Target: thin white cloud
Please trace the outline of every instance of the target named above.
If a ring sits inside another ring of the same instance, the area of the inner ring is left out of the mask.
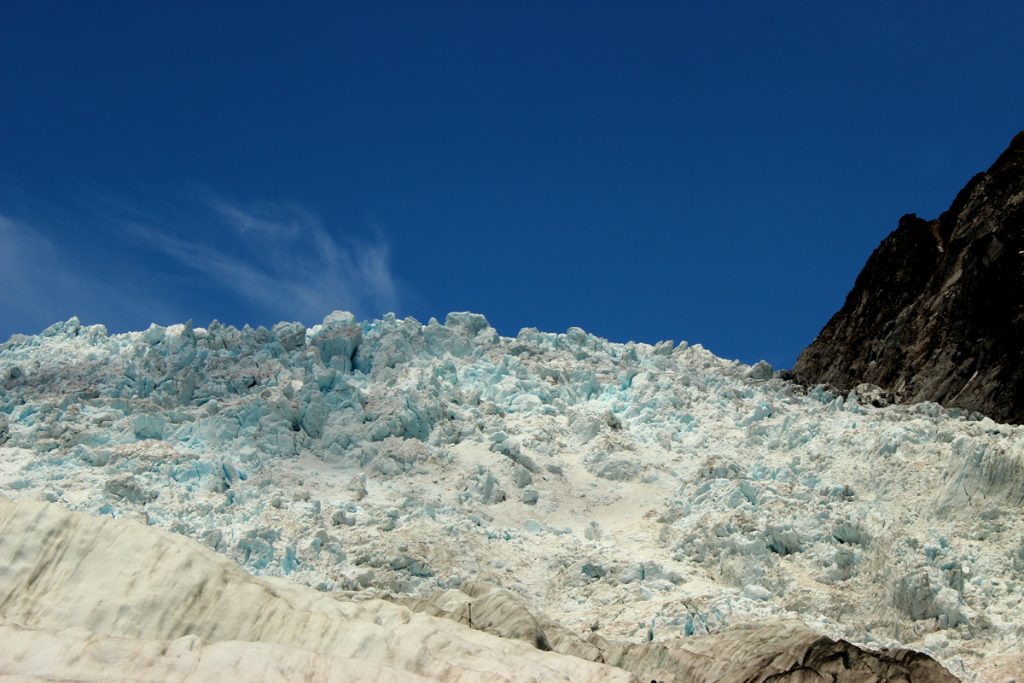
[[[364,239],[340,239],[327,230],[313,213],[293,205],[271,203],[245,207],[216,197],[193,195],[191,200],[162,205],[152,197],[145,210],[126,202],[101,201],[76,216],[83,230],[94,230],[97,238],[118,245],[108,259],[102,249],[87,256],[70,246],[43,219],[22,220],[0,214],[0,342],[14,332],[35,333],[52,323],[76,315],[85,323],[101,322],[113,330],[143,329],[151,322],[171,324],[212,308],[214,317],[237,318],[237,311],[229,310],[231,296],[245,300],[258,317],[316,322],[332,310],[347,309],[364,318],[377,316],[398,309],[399,285],[392,271],[389,247],[380,230],[371,228]],[[197,293],[213,291],[210,302],[196,300]],[[150,254],[138,253],[148,247]]]
[[[361,316],[372,316],[395,310],[398,304],[398,286],[391,269],[388,244],[378,233],[372,241],[339,242],[312,213],[300,207],[283,204],[262,204],[251,207],[242,207],[216,197],[206,202],[214,219],[214,233],[201,238],[185,237],[173,230],[156,227],[152,221],[130,223],[131,231],[152,248],[173,260],[177,266],[189,269],[241,296],[270,313],[281,318],[314,321],[335,309],[350,310]]]
[[[217,197],[207,198],[206,204],[223,218],[227,225],[242,235],[263,235],[278,239],[294,238],[303,232],[302,225],[316,223],[315,217],[296,207],[289,207],[289,212],[284,213],[275,205],[263,205],[261,214],[248,212]],[[298,216],[302,222],[294,220]]]
[[[108,282],[91,270],[88,264],[76,259],[38,227],[0,214],[0,337],[15,332],[34,334],[53,322],[77,316],[88,324],[100,322],[117,329],[176,319],[174,312],[157,297],[130,284]]]

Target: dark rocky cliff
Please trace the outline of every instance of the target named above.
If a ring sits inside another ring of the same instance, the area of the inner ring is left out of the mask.
[[[989,170],[972,178],[940,218],[928,221],[911,214],[900,219],[898,226],[873,252],[840,311],[834,315],[811,345],[800,356],[792,371],[796,379],[807,384],[826,383],[845,391],[861,383],[875,384],[890,392],[897,400],[906,402],[935,401],[945,406],[977,411],[1003,422],[1024,423],[1024,135],[1021,131]]]

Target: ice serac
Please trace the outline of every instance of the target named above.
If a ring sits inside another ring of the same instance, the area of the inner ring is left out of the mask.
[[[384,640],[369,660],[346,648],[323,653],[285,627],[294,616],[273,599],[261,607],[274,624],[245,607],[266,600],[258,585],[301,605],[370,609],[415,644],[417,619],[435,615],[443,662],[470,669],[480,631],[528,650],[617,666],[645,680],[688,680],[686,648],[717,638],[744,638],[742,629],[803,621],[818,653],[841,643],[851,661],[903,650],[925,653],[964,680],[1006,681],[1021,650],[1020,595],[1024,555],[1024,429],[929,403],[884,406],[884,396],[862,387],[847,394],[789,384],[764,364],[749,366],[717,357],[697,344],[613,343],[575,328],[556,334],[525,328],[514,337],[501,337],[481,314],[459,313],[426,322],[392,316],[361,322],[340,311],[311,326],[288,321],[266,328],[184,324],[114,335],[74,319],[0,345],[0,493],[25,505],[48,500],[31,534],[2,531],[0,544],[12,557],[55,547],[54,562],[87,551],[102,565],[111,590],[99,593],[83,573],[19,568],[18,589],[0,596],[4,642],[66,642],[79,636],[50,630],[57,623],[94,634],[96,662],[122,637],[157,655],[168,642],[209,655],[182,654],[181,666],[197,666],[253,648],[316,672],[325,655],[424,677],[457,675],[404,665]],[[137,577],[155,576],[178,598],[136,596],[120,568]],[[207,560],[183,559],[186,538],[217,554],[214,578],[189,573]],[[47,520],[62,509],[85,515],[63,526]],[[167,544],[158,564],[140,534]],[[394,603],[434,605],[399,619]],[[7,582],[18,561],[0,560],[0,578]],[[366,634],[357,611],[346,629]],[[776,655],[792,652],[792,644],[777,643]],[[217,614],[190,611],[211,603]]]
[[[898,227],[873,252],[842,307],[798,359],[792,371],[797,379],[808,384],[826,383],[845,392],[864,382],[878,386],[905,402],[933,401],[952,408],[978,411],[1000,422],[1024,423],[1024,286],[1024,131],[987,171],[972,178],[945,213],[930,222],[911,214],[901,218]]]

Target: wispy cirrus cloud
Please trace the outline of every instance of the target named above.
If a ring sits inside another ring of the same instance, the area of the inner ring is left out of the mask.
[[[0,342],[13,333],[36,333],[53,322],[77,316],[87,323],[104,323],[114,328],[138,327],[158,320],[167,321],[176,319],[174,306],[144,287],[126,288],[123,283],[113,282],[97,274],[90,264],[75,256],[43,225],[0,215]]]
[[[346,309],[364,316],[378,315],[398,308],[399,286],[391,268],[389,247],[380,230],[373,230],[371,239],[339,238],[327,230],[315,214],[299,206],[279,203],[262,203],[244,206],[216,197],[204,199],[205,217],[199,221],[210,229],[183,232],[181,228],[151,219],[134,219],[123,224],[144,244],[171,260],[174,267],[188,270],[243,298],[270,314],[289,319],[318,320],[331,310]]]
[[[212,317],[239,323],[264,324],[282,319],[316,322],[332,310],[346,309],[362,317],[374,317],[399,308],[400,284],[392,269],[390,247],[381,229],[369,226],[356,235],[328,230],[316,214],[298,205],[270,202],[239,204],[214,195],[193,193],[172,203],[151,196],[145,201],[130,201],[95,191],[76,209],[35,212],[25,219],[0,212],[0,342],[13,333],[36,333],[53,322],[76,315],[87,323],[105,323],[113,332],[145,328],[150,322],[169,324],[191,318],[204,322]]]

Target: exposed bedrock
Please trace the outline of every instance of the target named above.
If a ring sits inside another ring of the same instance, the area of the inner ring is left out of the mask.
[[[978,411],[1000,422],[1024,423],[1024,287],[1020,287],[1024,273],[1024,131],[986,172],[976,175],[959,193],[949,209],[935,220],[924,220],[912,214],[902,217],[897,228],[874,250],[842,307],[798,359],[792,371],[797,379],[808,384],[826,383],[847,392],[863,382],[879,386],[903,402],[933,401],[950,408]]]

